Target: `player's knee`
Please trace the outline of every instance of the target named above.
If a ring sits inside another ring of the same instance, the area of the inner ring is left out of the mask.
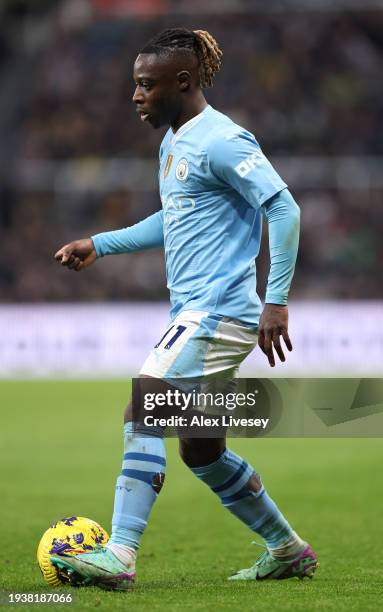
[[[124,412],[124,424],[133,420],[132,413],[132,405],[133,404],[129,403]]]
[[[179,443],[179,453],[182,460],[187,466],[190,461],[190,448],[187,440],[180,440]]]
[[[180,439],[179,444],[179,452],[182,459],[188,467],[201,467],[210,464],[219,459],[225,449],[225,439]]]

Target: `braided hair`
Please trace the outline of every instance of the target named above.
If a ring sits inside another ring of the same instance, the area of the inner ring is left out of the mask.
[[[199,62],[199,74],[200,86],[203,88],[212,86],[214,76],[220,70],[221,62],[222,52],[217,42],[209,32],[202,30],[196,30],[192,31],[185,28],[175,28],[173,29],[167,29],[157,35],[147,43],[140,53],[170,54],[175,50],[183,50],[191,52],[195,54]]]

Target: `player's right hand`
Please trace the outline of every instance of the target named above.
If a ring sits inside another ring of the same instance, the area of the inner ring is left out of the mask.
[[[64,246],[56,252],[54,256],[57,261],[69,269],[72,269],[76,271],[80,271],[89,266],[98,258],[94,246],[93,241],[89,238],[74,241]]]

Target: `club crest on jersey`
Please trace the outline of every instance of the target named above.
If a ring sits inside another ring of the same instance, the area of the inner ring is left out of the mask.
[[[168,176],[173,159],[173,155],[172,154],[168,154],[166,161],[164,172],[164,178],[166,178]]]
[[[178,163],[176,169],[176,178],[181,181],[185,181],[187,179],[189,171],[188,161],[184,158],[182,158]]]

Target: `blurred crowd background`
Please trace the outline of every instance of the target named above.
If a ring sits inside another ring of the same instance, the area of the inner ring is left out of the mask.
[[[213,89],[205,91],[209,102],[255,133],[263,149],[289,185],[302,210],[301,247],[291,299],[382,299],[383,93],[383,11],[368,2],[334,11],[334,3],[275,2],[266,10],[263,3],[236,0],[218,3],[153,0],[33,0],[2,0],[0,14],[0,302],[136,300],[167,299],[162,252],[156,251],[106,258],[91,269],[78,275],[59,268],[53,259],[54,252],[66,242],[98,232],[131,225],[160,208],[157,186],[157,154],[163,131],[155,131],[138,120],[131,101],[133,91],[132,66],[138,51],[155,33],[168,27],[182,26],[209,30],[218,40],[224,53],[223,66]],[[260,294],[264,289],[268,266],[267,248],[258,259]]]

